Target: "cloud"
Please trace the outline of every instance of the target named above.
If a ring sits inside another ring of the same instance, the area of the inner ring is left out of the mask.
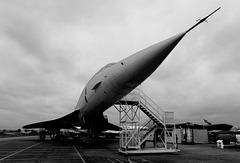
[[[172,1],[168,2],[155,0],[151,1],[140,0],[132,1],[113,1],[109,0],[97,1],[75,1],[52,1],[26,1],[22,2],[16,1],[0,1],[0,8],[0,75],[0,128],[19,128],[23,125],[37,121],[57,118],[66,114],[73,110],[79,97],[81,91],[87,82],[101,67],[110,62],[118,61],[142,49],[189,28],[198,17],[203,17],[218,7],[223,7],[215,14],[209,18],[209,22],[196,28],[183,39],[158,69],[142,84],[141,89],[157,103],[165,109],[175,111],[175,116],[178,121],[186,121],[201,122],[203,117],[216,122],[222,120],[227,123],[239,125],[237,116],[239,104],[239,67],[238,60],[239,42],[238,1],[219,1],[215,0],[208,4],[197,1]],[[116,111],[108,110],[109,115],[116,117]],[[108,118],[116,124],[115,118]],[[12,121],[13,117],[17,120]]]

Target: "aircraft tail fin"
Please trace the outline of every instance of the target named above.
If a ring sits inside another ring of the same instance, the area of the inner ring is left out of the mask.
[[[205,119],[202,120],[206,123],[206,124],[211,125],[211,123]]]

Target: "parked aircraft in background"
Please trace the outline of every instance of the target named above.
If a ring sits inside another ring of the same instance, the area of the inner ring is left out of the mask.
[[[205,129],[207,129],[209,131],[215,130],[216,131],[229,131],[233,126],[233,125],[221,123],[217,124],[213,124],[205,119],[203,119],[204,121],[207,125],[203,125]]]
[[[53,120],[31,124],[22,127],[25,128],[44,128],[47,130],[59,130],[63,128],[72,128],[75,126],[81,126],[81,129],[86,128],[90,132],[91,130],[92,135],[97,135],[100,131],[111,130],[115,130],[119,128],[114,125],[110,124],[104,117],[103,112],[113,105],[116,102],[122,98],[129,93],[139,85],[152,74],[169,54],[184,36],[194,28],[203,22],[211,15],[215,12],[221,8],[219,8],[204,18],[197,23],[186,31],[176,35],[156,44],[151,46],[128,57],[118,62],[110,63],[102,68],[92,77],[83,90],[75,108],[73,112],[63,117]],[[86,134],[87,137],[90,134]]]
[[[229,144],[231,142],[240,143],[240,130],[235,130],[233,129],[233,125],[225,124],[213,124],[208,121],[205,119],[203,119],[205,123],[207,123],[208,124],[203,127],[206,128],[209,132],[209,138],[211,142],[216,142],[218,140],[223,140],[224,145],[225,144]]]

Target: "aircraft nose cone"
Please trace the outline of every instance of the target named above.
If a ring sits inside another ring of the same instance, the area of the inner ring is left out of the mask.
[[[169,54],[179,42],[184,36],[185,34],[185,32],[184,32],[169,38],[163,41],[149,47],[139,52],[145,60],[145,62],[149,60],[149,62],[156,62],[159,66],[162,62]]]
[[[149,47],[143,50],[138,52],[127,58],[121,61],[124,63],[128,66],[127,71],[128,69],[128,74],[133,78],[137,79],[137,83],[139,83],[139,84],[144,81],[147,77],[151,75],[163,61],[174,48],[184,36],[187,33],[185,32],[178,34],[163,41]]]

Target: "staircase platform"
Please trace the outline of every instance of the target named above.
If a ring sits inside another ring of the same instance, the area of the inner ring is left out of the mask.
[[[144,154],[179,154],[177,153],[181,150],[177,149],[173,149],[157,148],[149,148],[138,150],[125,150],[121,148],[118,149],[119,153],[127,155],[131,155]]]
[[[119,100],[119,101],[114,104],[118,104],[129,105],[138,105],[139,103],[139,101],[135,101],[125,100]]]

